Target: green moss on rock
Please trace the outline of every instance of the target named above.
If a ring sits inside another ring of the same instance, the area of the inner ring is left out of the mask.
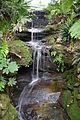
[[[80,108],[78,104],[77,99],[72,105],[71,104],[69,108],[67,108],[67,112],[71,120],[80,120]]]
[[[61,103],[62,105],[66,110],[67,106],[69,106],[72,100],[70,92],[68,90],[64,90],[62,93],[61,98]]]
[[[11,55],[13,60],[17,60],[15,61],[21,66],[29,67],[29,66],[32,62],[32,56],[30,52],[29,47],[27,47],[23,41],[19,40],[11,40],[13,41],[9,41],[8,44],[8,45],[10,52],[12,55]]]
[[[18,116],[17,115],[16,110],[10,102],[10,100],[8,96],[9,95],[4,94],[0,94],[0,119],[3,120],[18,120]]]
[[[79,91],[78,86],[79,86],[76,76],[77,78],[77,72],[76,68],[72,68],[74,69],[67,70],[64,74],[64,78],[66,79],[66,83],[64,89],[66,89],[62,91],[61,100],[60,99],[61,103],[61,104],[66,111],[68,115],[70,118],[70,120],[80,120],[80,109],[79,104],[77,99],[78,97]]]

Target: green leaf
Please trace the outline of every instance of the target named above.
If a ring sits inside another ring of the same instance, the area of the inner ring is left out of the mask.
[[[3,68],[2,64],[1,63],[0,66],[0,72]]]
[[[80,19],[77,21],[76,21],[70,29],[69,32],[72,38],[75,38],[80,39]]]
[[[3,70],[3,74],[6,73],[4,74],[8,74],[10,73],[8,72],[13,73],[19,70],[17,69],[19,68],[17,64],[15,63],[17,62],[9,62],[9,60],[7,61],[7,65]]]
[[[69,11],[70,9],[73,4],[73,2],[76,0],[62,0],[62,9],[64,13],[70,12]]]
[[[17,82],[15,78],[9,78],[8,86],[12,86],[16,85]]]
[[[8,68],[9,72],[13,73],[19,70],[17,69],[19,68],[17,64],[15,63],[17,62],[10,62],[8,66]]]
[[[52,57],[53,55],[56,56],[57,52],[56,51],[52,51],[51,54]]]
[[[6,69],[3,69],[3,74],[6,73],[4,74],[9,74],[9,72],[8,68],[4,68]]]
[[[2,76],[0,79],[0,91],[4,91],[6,84],[6,82],[4,78]]]

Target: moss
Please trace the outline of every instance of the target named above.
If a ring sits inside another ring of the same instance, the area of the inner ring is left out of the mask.
[[[0,116],[1,118],[0,119],[3,120],[18,120],[18,116],[17,115],[16,110],[10,102],[10,100],[8,96],[9,95],[4,94],[0,94]]]
[[[80,120],[80,108],[78,104],[77,99],[67,110],[67,112],[71,120]]]
[[[76,76],[77,78],[77,72],[76,68],[72,68],[74,69],[67,70],[64,74],[64,78],[66,79],[66,83],[64,89],[66,90],[63,90],[61,97],[61,103],[63,107],[63,109],[64,107],[67,113],[70,118],[70,120],[79,120],[80,118],[80,109],[77,98],[78,98],[78,91],[77,80]]]
[[[63,109],[64,107],[66,111],[71,120],[80,120],[80,108],[77,101],[76,96],[77,98],[77,94],[78,93],[74,92],[75,95],[74,96],[74,102],[73,102],[70,92],[68,90],[64,90],[61,97],[61,103],[63,107]],[[74,91],[75,91],[75,90],[74,89]]]
[[[16,113],[16,109],[12,106],[14,105],[9,104],[8,109],[4,116],[3,116],[2,120],[18,120],[18,117]]]
[[[57,29],[57,25],[55,24],[51,25],[53,24],[49,24],[45,27],[45,31],[52,31]]]
[[[64,109],[65,108],[66,109],[69,104],[70,104],[72,100],[70,92],[68,90],[64,90],[62,93],[61,98],[61,103]]]
[[[32,57],[29,49],[25,44],[23,41],[19,40],[11,40],[13,41],[9,41],[8,44],[9,49],[11,54],[12,54],[12,59],[15,60],[16,60],[16,62],[20,65],[27,67],[29,67],[29,66],[32,62]]]
[[[63,75],[63,78],[66,79],[66,83],[64,87],[67,89],[70,88],[68,89],[73,89],[73,88],[77,81],[76,76],[77,78],[77,72],[76,68],[71,68],[73,69],[67,70],[65,71]]]

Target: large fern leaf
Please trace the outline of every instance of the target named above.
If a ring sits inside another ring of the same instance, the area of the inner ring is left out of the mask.
[[[72,38],[75,38],[80,39],[80,19],[77,21],[76,21],[70,29],[69,31]]]

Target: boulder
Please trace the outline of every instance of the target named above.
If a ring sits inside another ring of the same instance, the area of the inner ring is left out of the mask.
[[[10,53],[12,60],[14,60],[21,66],[29,67],[29,66],[32,62],[32,56],[30,50],[23,41],[19,40],[11,40],[13,41],[8,41],[8,45]]]

